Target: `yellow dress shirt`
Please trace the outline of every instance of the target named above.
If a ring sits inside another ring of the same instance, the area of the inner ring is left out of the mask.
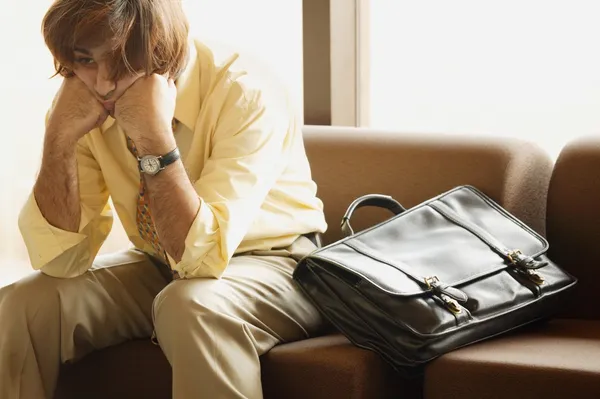
[[[283,90],[259,73],[234,72],[237,54],[218,64],[211,49],[195,40],[190,46],[190,60],[183,74],[178,78],[175,116],[182,128],[192,133],[184,143],[185,132],[178,131],[175,136],[184,153],[184,165],[200,199],[200,209],[185,239],[185,248],[181,261],[177,263],[170,257],[171,266],[183,277],[220,277],[232,256],[237,253],[286,247],[302,234],[326,231],[322,202],[317,197],[302,139],[301,123]],[[139,249],[153,255],[153,248],[139,237],[136,224],[136,208],[140,178],[136,160],[127,149],[126,134],[114,119],[110,118],[101,127],[90,132],[78,142],[77,154],[81,207],[81,220],[78,232],[64,231],[48,223],[41,213],[32,192],[20,213],[19,227],[27,247],[33,268],[55,277],[74,277],[88,270],[112,227],[112,210],[107,202],[110,196],[131,243]]]

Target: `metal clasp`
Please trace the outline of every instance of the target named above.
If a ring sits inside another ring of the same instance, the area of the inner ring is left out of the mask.
[[[435,290],[433,294],[441,299],[445,307],[449,310],[454,314],[458,314],[461,313],[462,309],[458,302],[449,296]],[[439,278],[436,276],[424,277],[425,283],[428,289],[433,291],[440,282]]]
[[[516,265],[517,264],[519,255],[522,255],[522,251],[518,249],[517,249],[508,253],[508,257],[511,262],[512,263]]]
[[[427,286],[427,288],[431,290],[432,289],[439,283],[439,278],[436,276],[431,276],[429,277],[425,277],[425,279],[424,280]]]
[[[514,265],[516,270],[525,277],[537,285],[542,285],[545,281],[544,277],[539,273],[533,270],[522,267],[519,267],[518,261],[519,256],[523,255],[519,248],[508,253],[508,257],[512,264]]]
[[[461,313],[462,310],[460,306],[457,301],[444,294],[441,294],[440,297],[444,303],[444,304],[453,314],[457,314]]]
[[[527,278],[537,285],[541,285],[544,284],[545,280],[543,276],[539,273],[533,270],[526,270],[522,272]]]

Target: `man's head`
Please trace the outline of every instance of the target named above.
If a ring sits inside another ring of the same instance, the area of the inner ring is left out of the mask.
[[[188,22],[183,12],[180,0],[56,0],[45,15],[42,26],[45,42],[54,57],[56,73],[66,77],[77,75],[108,109],[138,77],[155,73],[176,78],[185,67],[187,52]]]

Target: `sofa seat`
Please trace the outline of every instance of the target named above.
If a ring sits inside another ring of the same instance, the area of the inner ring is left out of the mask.
[[[524,328],[518,332],[463,348],[444,355],[436,360],[426,369],[424,398],[429,399],[453,398],[470,399],[506,399],[525,398],[529,399],[576,398],[600,398],[600,321],[570,320],[565,319],[552,321]]]
[[[264,398],[311,399],[379,399],[392,398],[396,399],[421,397],[422,381],[418,379],[406,380],[400,377],[375,353],[355,347],[339,333],[277,346],[261,358]],[[138,340],[91,353],[78,362],[76,366],[66,365],[62,368],[58,387],[55,397],[63,399],[137,398],[152,399],[171,398],[171,368],[159,347],[155,346],[148,340]]]
[[[544,233],[546,195],[552,169],[552,160],[538,146],[515,139],[496,137],[484,137],[379,131],[361,128],[303,127],[304,140],[314,179],[318,186],[318,195],[324,201],[326,218],[330,227],[324,237],[325,244],[341,239],[339,223],[349,204],[359,196],[371,193],[390,194],[406,207],[410,207],[459,185],[470,184],[481,190],[539,233]],[[277,346],[262,358],[262,380],[266,399],[321,398],[368,399],[416,399],[422,397],[422,380],[404,380],[373,353],[354,347],[340,335],[328,336]],[[61,369],[56,399],[84,398],[89,399],[166,399],[171,398],[171,369],[161,350],[147,341],[136,341],[92,353],[74,365]],[[380,209],[365,208],[353,215],[352,225],[357,232],[388,218],[390,213]]]
[[[155,345],[148,339],[130,341],[126,343],[93,352],[74,364],[70,365],[64,365],[61,369],[57,389],[54,397],[62,399],[118,399],[159,399],[172,398],[172,372],[171,367],[160,348]]]
[[[374,352],[362,349],[353,345],[342,335],[335,334],[277,346],[263,357],[262,365],[263,387],[266,398],[305,399],[376,399],[391,399],[420,398],[422,393],[422,379],[405,379],[398,374]]]

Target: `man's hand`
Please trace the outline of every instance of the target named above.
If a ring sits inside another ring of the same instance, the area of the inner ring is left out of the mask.
[[[70,77],[63,80],[48,118],[44,143],[44,150],[41,168],[34,189],[34,195],[41,213],[50,224],[60,229],[77,233],[80,224],[81,215],[76,144],[79,139],[89,132],[103,123],[109,115],[107,111],[82,81],[76,77]]]
[[[173,81],[157,74],[138,79],[115,104],[115,118],[126,133],[134,142],[141,152],[153,150],[168,152],[174,148],[174,140],[171,125],[174,114],[177,91]]]
[[[69,78],[65,78],[58,92],[53,106],[49,114],[47,128],[47,132],[54,132],[64,138],[70,139],[73,143],[95,128],[100,126],[110,114],[94,96],[80,79],[76,77]]]

